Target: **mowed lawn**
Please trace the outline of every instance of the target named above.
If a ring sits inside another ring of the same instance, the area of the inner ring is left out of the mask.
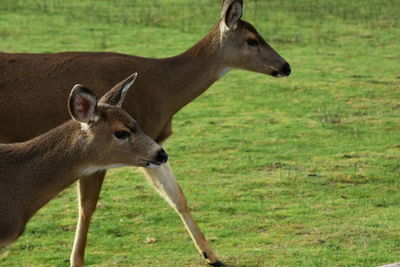
[[[252,23],[266,39],[292,66],[292,74],[289,78],[277,79],[265,75],[236,70],[231,72],[215,84],[204,94],[179,112],[174,119],[174,134],[165,145],[176,175],[188,199],[194,216],[215,250],[229,266],[373,266],[400,261],[400,4],[397,0],[305,0],[301,1],[291,0],[245,0],[245,20]],[[201,39],[216,22],[220,13],[220,0],[69,0],[0,0],[0,52],[110,51],[152,57],[165,57],[181,53]],[[123,168],[110,171],[103,186],[99,204],[91,225],[86,255],[86,265],[93,266],[205,266],[178,216],[147,184],[135,168]],[[36,214],[27,226],[25,233],[16,243],[0,251],[0,266],[68,266],[77,217],[76,186],[72,186]]]

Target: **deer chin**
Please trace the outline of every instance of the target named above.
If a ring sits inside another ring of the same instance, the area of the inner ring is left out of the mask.
[[[160,167],[161,164],[156,163],[152,162],[147,162],[145,167],[151,169],[155,169],[159,167]]]
[[[274,71],[271,73],[271,77],[272,76],[276,78],[280,78],[285,77],[284,75],[278,72]]]
[[[89,166],[81,170],[81,175],[87,176],[100,171],[104,171],[113,168],[118,168],[126,166],[125,164],[112,164],[110,165],[105,165],[99,166],[93,165],[95,166]]]

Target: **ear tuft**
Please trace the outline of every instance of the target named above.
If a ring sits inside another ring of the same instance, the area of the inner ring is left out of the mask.
[[[132,86],[136,79],[138,74],[134,73],[121,82],[116,85],[105,94],[102,97],[99,102],[119,107],[121,107],[127,93],[130,87]]]
[[[79,122],[89,124],[96,121],[97,113],[97,98],[90,89],[78,84],[73,87],[71,91],[69,99],[69,112],[72,118],[73,119]]]

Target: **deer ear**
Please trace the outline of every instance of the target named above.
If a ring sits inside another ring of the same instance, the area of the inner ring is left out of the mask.
[[[119,107],[121,107],[127,93],[129,89],[135,81],[138,73],[134,73],[121,82],[116,85],[105,94],[102,97],[99,102]]]
[[[77,84],[73,88],[70,94],[69,101],[69,112],[72,118],[77,121],[83,123],[90,124],[96,121],[98,117],[97,114],[97,98],[90,89],[81,85]]]
[[[242,16],[243,12],[243,1],[241,0],[223,0],[222,3],[222,8],[221,17],[223,22],[228,30],[231,30],[236,28],[238,23]]]

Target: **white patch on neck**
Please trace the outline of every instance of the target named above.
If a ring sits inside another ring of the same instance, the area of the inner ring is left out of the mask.
[[[85,131],[89,130],[90,127],[89,124],[85,123],[80,123],[81,125],[81,130]]]
[[[223,68],[218,74],[218,78],[222,78],[224,76],[230,71],[232,70],[231,68],[227,67]]]
[[[117,168],[126,166],[128,165],[120,164],[111,164],[113,165],[97,166],[91,166],[84,168],[81,172],[81,174],[87,176],[85,175],[90,175],[99,171],[102,171],[113,168]]]

